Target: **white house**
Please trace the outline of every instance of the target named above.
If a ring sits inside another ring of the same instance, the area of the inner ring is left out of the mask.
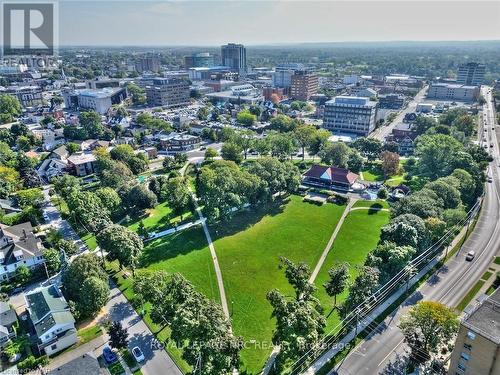
[[[52,286],[39,288],[25,295],[26,304],[29,317],[38,338],[37,343],[38,349],[48,355],[56,353],[76,343],[77,341],[77,332],[75,328],[75,320],[70,311],[69,305],[56,286]]]

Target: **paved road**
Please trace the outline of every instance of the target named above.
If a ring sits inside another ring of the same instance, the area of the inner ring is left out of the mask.
[[[380,127],[370,134],[369,137],[378,139],[382,141],[391,133],[393,128],[398,124],[403,122],[404,116],[408,113],[415,112],[417,104],[424,100],[427,89],[428,86],[424,86],[417,94],[408,104],[407,107],[400,111],[393,121],[392,121],[390,125]]]
[[[490,165],[489,173],[493,178],[493,183],[487,183],[485,188],[486,192],[482,210],[474,231],[454,258],[447,263],[393,313],[374,329],[367,339],[360,344],[336,369],[341,375],[381,374],[385,373],[398,374],[403,373],[390,367],[408,351],[403,341],[403,335],[397,326],[401,316],[411,306],[420,300],[431,300],[438,301],[453,307],[457,305],[487,269],[490,263],[500,247],[500,174],[498,169],[500,154],[496,133],[492,128],[494,117],[490,95],[486,95],[486,90],[483,95],[487,98],[487,106],[485,110],[487,122],[487,139],[494,144],[493,152],[494,160]],[[465,262],[465,254],[472,249],[477,253],[475,259],[471,262]]]

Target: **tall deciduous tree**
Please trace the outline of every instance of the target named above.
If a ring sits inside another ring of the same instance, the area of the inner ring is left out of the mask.
[[[406,341],[412,350],[412,360],[417,363],[421,363],[430,358],[430,354],[437,354],[441,348],[449,342],[454,336],[458,330],[459,326],[459,320],[454,310],[438,302],[428,301],[420,301],[405,314],[401,319],[399,326],[402,331]]]
[[[331,268],[328,272],[329,278],[327,282],[323,284],[325,290],[328,295],[334,298],[334,309],[337,304],[337,296],[342,293],[343,293],[348,284],[349,280],[349,269],[348,264],[343,263]]]
[[[108,253],[108,258],[111,260],[118,260],[120,267],[124,266],[129,267],[134,271],[138,263],[138,259],[142,252],[143,248],[143,242],[137,234],[127,228],[117,224],[113,224],[101,231],[97,236],[97,242],[102,249]]]
[[[76,304],[76,307],[81,317],[92,317],[98,314],[101,309],[106,305],[109,297],[109,287],[107,282],[98,277],[93,276],[84,280],[80,290],[81,295],[80,295]]]
[[[382,169],[384,173],[385,176],[389,176],[396,175],[399,171],[399,165],[400,159],[398,154],[396,153],[391,152],[387,151],[385,151],[381,153],[380,158],[382,162]]]
[[[117,349],[122,349],[127,347],[128,343],[128,334],[126,329],[122,325],[121,321],[113,321],[108,331],[110,338],[110,347]]]

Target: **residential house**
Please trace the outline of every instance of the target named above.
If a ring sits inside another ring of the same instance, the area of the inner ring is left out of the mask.
[[[318,185],[330,188],[338,188],[344,190],[350,190],[359,177],[358,175],[352,172],[347,169],[330,166],[330,167],[318,165],[312,165],[310,169],[303,174],[303,182],[313,185]]]
[[[48,355],[52,355],[76,343],[77,341],[77,332],[75,328],[75,320],[71,312],[67,302],[55,285],[39,288],[25,295],[26,304],[30,322],[33,326],[36,337],[36,344],[40,353],[44,353]]]
[[[91,151],[98,147],[107,147],[110,142],[104,141],[91,140],[90,142],[81,142],[80,147],[86,149],[86,151],[81,151],[74,154],[70,155],[65,146],[59,147],[53,150],[49,157],[44,160],[37,168],[37,172],[41,177],[46,179],[49,181],[56,176],[60,176],[66,173],[70,173],[80,177],[95,173],[96,169],[96,158]]]
[[[98,360],[92,352],[89,352],[73,359],[71,361],[67,362],[56,368],[47,373],[47,375],[99,375],[103,374],[100,367]]]
[[[5,198],[7,199],[0,199],[0,211],[1,211],[5,214],[7,214],[18,213],[22,211],[15,200],[10,198]]]
[[[395,126],[390,135],[386,138],[386,142],[393,142],[397,143],[398,147],[398,153],[401,155],[409,155],[413,153],[414,147],[414,143],[417,136],[417,132],[413,129],[413,125],[408,123],[400,123]]]
[[[26,266],[32,269],[44,264],[43,251],[44,249],[42,245],[41,240],[34,235],[32,226],[30,222],[23,223],[11,226],[0,224],[0,282],[8,279],[15,275],[17,268],[22,265]]]
[[[68,170],[73,174],[79,177],[86,176],[95,173],[97,169],[97,164],[96,166],[97,161],[96,157],[91,153],[86,153],[80,152],[72,155],[67,158],[68,164]]]
[[[164,134],[159,136],[160,145],[163,150],[174,151],[186,151],[194,149],[199,147],[201,143],[201,138],[198,136],[192,135],[185,133],[179,133],[173,132],[166,135]]]
[[[17,322],[17,315],[15,311],[8,303],[4,302],[0,302],[0,349],[4,348],[9,343],[12,338],[16,337],[16,333],[15,326]]]

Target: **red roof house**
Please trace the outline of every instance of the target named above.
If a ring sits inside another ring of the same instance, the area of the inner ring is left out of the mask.
[[[324,185],[328,187],[337,187],[345,189],[349,189],[352,185],[357,180],[359,176],[352,172],[347,169],[330,166],[330,167],[318,165],[313,165],[308,171],[304,173],[303,177],[305,182],[309,182],[315,184],[319,184]]]

